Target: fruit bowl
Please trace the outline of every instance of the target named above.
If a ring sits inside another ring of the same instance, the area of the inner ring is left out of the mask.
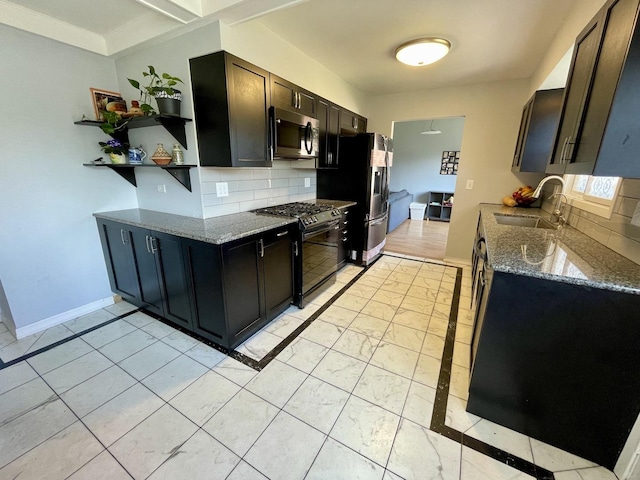
[[[531,186],[526,186],[520,188],[512,194],[513,199],[517,202],[517,206],[524,207],[528,207],[535,202],[538,198],[532,196],[534,190]]]

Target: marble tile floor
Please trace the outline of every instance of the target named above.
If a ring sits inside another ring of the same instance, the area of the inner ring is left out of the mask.
[[[459,297],[454,297],[458,267],[387,254],[364,273],[352,265],[341,271],[334,289],[303,310],[290,309],[237,350],[257,362],[311,317],[313,321],[259,372],[138,311],[49,350],[0,370],[0,478],[139,479],[376,479],[381,480],[416,479],[496,480],[535,478],[433,430],[433,416],[443,415],[446,427],[555,473],[547,478],[607,480],[616,478],[611,471],[465,412],[472,316],[469,272],[462,268]],[[451,371],[445,403],[438,392],[451,308],[460,301],[451,358]],[[320,306],[356,278],[355,282],[333,304]]]

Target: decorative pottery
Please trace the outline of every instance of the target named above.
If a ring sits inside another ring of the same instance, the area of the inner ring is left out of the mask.
[[[168,165],[172,160],[172,156],[164,148],[162,143],[158,143],[156,151],[152,154],[151,158],[153,162],[159,165]]]
[[[142,148],[142,146],[138,147],[130,147],[128,151],[129,163],[138,165],[142,164],[144,159],[146,158],[147,154]]]
[[[183,152],[180,146],[180,144],[176,143],[174,145],[173,143],[172,154],[173,163],[176,165],[183,165],[184,163],[184,159]]]
[[[127,164],[127,157],[123,154],[109,153],[110,158],[112,163],[115,164]]]
[[[174,89],[174,94],[171,95],[163,91],[156,92],[154,96],[155,96],[158,107],[158,110],[161,115],[180,116],[181,96],[181,92]]]

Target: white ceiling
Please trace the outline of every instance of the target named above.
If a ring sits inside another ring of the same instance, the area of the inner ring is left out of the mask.
[[[110,0],[106,2],[83,0],[0,0],[0,22],[106,55],[113,55],[169,31],[220,19],[230,24],[256,19],[351,84],[366,93],[374,95],[397,93],[444,86],[469,84],[530,77],[571,9],[579,0]],[[452,43],[451,53],[441,61],[427,67],[407,67],[394,60],[394,47],[409,40],[426,36],[442,36]]]

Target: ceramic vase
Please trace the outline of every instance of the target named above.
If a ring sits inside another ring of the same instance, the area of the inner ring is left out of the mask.
[[[127,162],[127,157],[123,154],[109,153],[110,158],[112,163],[115,164],[126,164]]]
[[[151,157],[153,162],[159,165],[167,165],[171,162],[172,158],[171,154],[165,150],[162,143],[158,143],[156,150]]]

